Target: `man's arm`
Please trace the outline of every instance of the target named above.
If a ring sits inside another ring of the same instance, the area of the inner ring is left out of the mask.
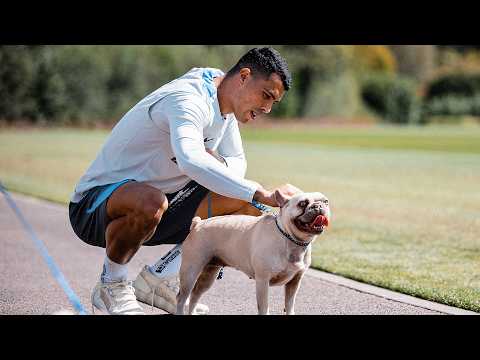
[[[230,119],[224,134],[223,138],[218,146],[217,150],[219,154],[224,160],[227,166],[234,172],[244,178],[246,173],[247,167],[247,163],[243,148],[242,141],[237,121],[234,119]]]
[[[228,125],[225,131],[224,137],[218,147],[218,153],[225,162],[227,166],[240,176],[245,177],[247,167],[247,163],[244,151],[241,137],[237,121],[233,119]],[[274,207],[278,206],[273,192],[263,188],[260,184],[257,183],[257,189],[252,199],[262,203]],[[211,154],[215,156],[217,154]]]
[[[217,193],[229,197],[239,199],[250,202],[253,198],[257,190],[257,184],[247,180],[232,171],[224,165],[220,164],[217,160],[207,153],[204,147],[203,136],[203,129],[206,116],[202,107],[202,99],[188,94],[187,95],[173,96],[163,100],[164,113],[168,119],[170,130],[170,139],[173,151],[180,169],[185,174],[200,184]]]
[[[265,189],[259,184],[257,182],[257,189],[253,197],[253,199],[261,203],[274,207],[278,206],[275,198],[274,197],[274,191],[272,192]],[[228,165],[226,162],[224,157],[219,155],[217,152],[207,149],[206,151],[216,159],[223,164]],[[290,184],[287,184],[277,189],[283,192],[287,195],[291,195],[285,187]],[[287,192],[284,191],[287,190]]]

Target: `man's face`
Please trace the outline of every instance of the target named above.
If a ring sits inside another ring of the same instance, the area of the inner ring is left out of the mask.
[[[234,114],[237,120],[244,123],[254,120],[258,115],[270,113],[273,104],[281,100],[285,92],[281,79],[276,73],[272,73],[269,78],[259,75],[252,76],[249,68],[240,69],[240,82],[238,92],[236,95],[234,105]]]

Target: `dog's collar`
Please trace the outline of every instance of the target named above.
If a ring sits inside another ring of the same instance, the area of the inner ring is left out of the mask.
[[[306,247],[312,242],[309,242],[299,241],[295,239],[290,235],[281,229],[281,228],[278,223],[278,216],[275,216],[275,223],[278,229],[286,238],[294,243],[299,246]]]

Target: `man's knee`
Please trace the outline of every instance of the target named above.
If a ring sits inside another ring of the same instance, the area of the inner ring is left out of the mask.
[[[244,205],[237,210],[234,214],[240,215],[244,215],[259,216],[263,214],[260,210],[256,208],[252,205],[248,203],[244,203]]]
[[[135,212],[137,216],[141,217],[142,221],[145,223],[146,227],[156,227],[160,223],[162,216],[168,208],[168,201],[165,195],[160,191],[153,191],[144,195],[143,200],[138,203],[137,211]]]
[[[163,214],[168,208],[168,201],[164,193],[160,190],[145,184],[137,182],[132,182],[121,187],[113,193],[107,204],[107,211],[108,215],[112,220],[126,216],[133,227],[140,228],[150,229],[157,226],[160,221]]]

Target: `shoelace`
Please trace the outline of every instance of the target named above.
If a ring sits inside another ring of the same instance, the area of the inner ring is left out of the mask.
[[[136,298],[134,294],[135,291],[131,283],[132,282],[118,282],[120,283],[109,284],[108,287],[110,293],[116,300],[119,305],[126,305],[133,302],[136,306]]]
[[[179,281],[176,280],[178,279],[173,279],[171,280],[164,280],[166,284],[166,286],[176,294],[179,292]],[[154,300],[155,292],[156,288],[154,286],[153,288],[151,300],[151,309],[153,312],[154,304]]]
[[[167,280],[166,283],[167,287],[176,293],[178,293],[179,289],[179,283],[176,278],[172,280]]]

